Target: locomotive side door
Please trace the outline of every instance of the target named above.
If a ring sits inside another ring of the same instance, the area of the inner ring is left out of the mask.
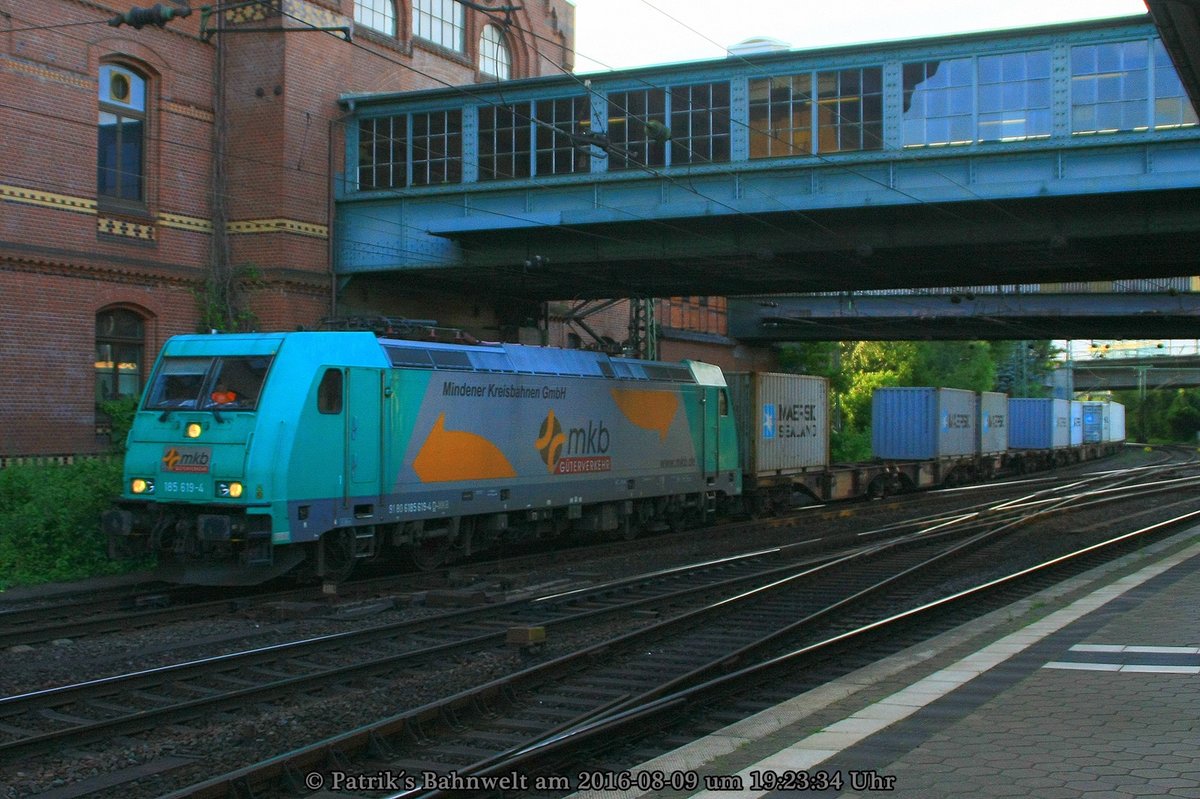
[[[707,486],[712,487],[720,470],[721,454],[721,425],[725,422],[728,411],[723,390],[704,386],[702,390],[704,414],[704,462],[702,467]]]
[[[380,494],[381,454],[383,443],[382,416],[383,370],[351,367],[347,371],[345,433],[345,473],[348,477],[345,484],[346,498],[372,496],[376,497]]]

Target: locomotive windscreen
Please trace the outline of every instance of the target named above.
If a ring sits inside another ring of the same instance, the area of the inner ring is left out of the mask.
[[[165,357],[152,380],[145,407],[150,410],[193,409],[254,410],[272,360],[271,356],[226,356],[222,357]]]

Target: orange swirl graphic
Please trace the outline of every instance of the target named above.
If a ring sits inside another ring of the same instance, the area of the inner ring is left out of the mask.
[[[516,477],[516,471],[500,449],[485,437],[465,431],[451,431],[445,429],[445,413],[438,418],[428,436],[413,461],[413,468],[421,482],[441,482]]]

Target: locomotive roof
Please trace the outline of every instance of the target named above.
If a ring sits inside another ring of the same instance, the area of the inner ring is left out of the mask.
[[[554,375],[711,384],[711,375],[705,372],[703,380],[694,367],[709,365],[689,362],[674,363],[611,357],[600,352],[507,344],[457,345],[382,339],[380,341],[393,367],[498,373]]]
[[[175,336],[168,341],[163,353],[175,356],[208,356],[236,354],[272,355],[278,352],[287,340],[304,339],[308,351],[325,357],[334,352],[353,361],[380,350],[393,367],[468,372],[590,377],[621,380],[650,381],[722,386],[726,385],[721,369],[713,365],[696,361],[668,362],[612,357],[599,352],[501,343],[457,344],[378,338],[369,332],[282,332],[272,333],[198,335]]]

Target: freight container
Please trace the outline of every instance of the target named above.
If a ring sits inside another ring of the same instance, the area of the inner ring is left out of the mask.
[[[1083,431],[1083,443],[1101,443],[1110,440],[1108,436],[1108,429],[1110,425],[1110,415],[1109,403],[1103,402],[1089,401],[1083,403],[1082,431]]]
[[[821,377],[776,373],[725,373],[733,405],[743,476],[759,479],[827,468],[829,463],[830,429],[828,380]]]
[[[1080,401],[1071,401],[1070,408],[1070,446],[1075,447],[1083,446],[1083,403]]]
[[[1044,450],[1066,448],[1070,443],[1070,422],[1071,408],[1069,400],[1061,399],[1015,398],[1009,400],[1009,448]]]
[[[984,455],[1001,454],[1008,450],[1008,416],[1007,395],[997,392],[981,392],[979,396],[979,454]]]
[[[928,460],[944,458],[971,457],[977,454],[978,438],[979,401],[976,392],[957,389],[914,387],[910,388],[881,388],[874,391],[872,405],[872,448],[876,457],[887,460]]]
[[[1119,443],[1126,441],[1126,423],[1125,408],[1121,403],[1110,402],[1106,403],[1108,412],[1105,430],[1106,436],[1105,441]]]

